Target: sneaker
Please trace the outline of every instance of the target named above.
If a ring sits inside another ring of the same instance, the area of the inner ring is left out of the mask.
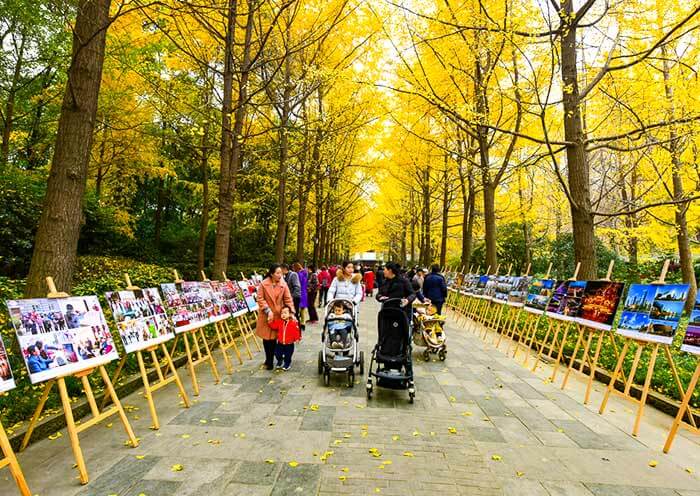
[[[284,372],[285,371],[289,371],[291,368],[291,364],[288,366],[283,367]]]
[[[276,369],[280,369],[283,368],[283,364],[280,360],[276,365]]]

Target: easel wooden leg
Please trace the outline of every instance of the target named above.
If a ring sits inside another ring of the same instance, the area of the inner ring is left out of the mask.
[[[216,364],[216,363],[210,349],[204,333],[204,328],[200,328],[199,331],[201,337],[203,341],[203,345],[207,354],[209,363],[210,364],[215,381],[215,384],[218,384],[220,382],[220,378]],[[194,336],[195,341],[196,343],[196,336]]]
[[[630,340],[626,340],[618,360],[614,371],[610,381],[606,389],[606,391],[599,410],[599,414],[603,414],[606,408],[608,400],[614,389],[616,381],[621,371],[623,366],[624,360],[629,350]]]
[[[51,390],[56,381],[55,380],[51,380],[46,383],[41,397],[30,422],[20,447],[19,452],[23,451],[27,446],[31,437],[31,436],[45,405]]]
[[[584,330],[579,326],[576,327],[578,334],[576,344],[573,351],[568,367],[562,382],[561,389],[565,389],[568,379],[573,368],[580,347],[582,343],[583,336]],[[585,360],[585,354],[584,357]]]
[[[540,318],[534,319],[534,323],[528,341],[525,351],[525,356],[523,362],[522,361],[523,366],[527,366],[529,361],[533,343],[537,344],[537,333],[539,325]]]
[[[593,336],[593,332],[588,329],[584,329],[588,334],[586,342],[584,347],[583,356],[579,368],[579,373],[583,373],[584,368],[586,361],[589,357],[589,352],[592,341]]]
[[[183,339],[185,346],[188,363],[188,368],[190,375],[193,388],[193,394],[198,397],[200,392],[192,355],[188,337],[187,334],[183,334]]]
[[[584,404],[589,404],[590,395],[592,388],[593,381],[595,377],[596,368],[605,334],[601,332],[597,337],[598,339],[594,356],[593,355],[592,363],[590,363],[590,368],[588,381],[584,399]]]
[[[570,327],[571,326],[567,324],[564,329],[564,332],[562,337],[558,351],[557,357],[554,364],[552,374],[550,377],[550,382],[554,382],[561,362]]]
[[[638,345],[634,357],[627,382],[626,382],[624,390],[624,395],[629,397],[629,393],[634,380],[641,356],[642,353],[646,345]]]
[[[656,361],[658,354],[659,345],[657,342],[652,349],[650,361],[648,367],[644,385],[638,407],[632,434],[634,436],[638,435],[639,428],[650,386]]]
[[[239,361],[239,364],[244,364],[238,347],[236,343],[235,337],[228,323],[228,321],[224,321],[224,327],[225,327],[229,342],[230,342]]]
[[[190,408],[190,402],[184,388],[176,369],[171,356],[168,351],[164,343],[161,343],[163,353],[164,353],[167,363],[173,375],[174,375],[175,381],[186,408]]]
[[[174,356],[175,356],[175,351],[181,335],[177,334],[173,342],[171,349],[169,353],[171,357]]]
[[[24,476],[3,426],[0,422],[0,448],[6,460],[0,460],[0,466],[7,464],[11,473],[22,496],[31,496],[31,493],[28,487]]]
[[[120,360],[112,378],[112,383],[117,382],[120,376],[124,366],[128,358],[128,354],[125,354]],[[107,405],[109,401],[109,395],[103,395],[100,405],[100,410],[104,410]]]
[[[543,340],[540,344],[537,354],[535,358],[535,362],[532,369],[532,373],[536,371],[539,365],[540,360],[543,353],[544,348],[548,341],[553,327],[554,327],[554,321],[550,319],[548,327]],[[560,321],[557,321],[557,325],[555,333],[555,340],[556,338],[556,334],[560,325]]]
[[[69,438],[79,474],[79,479],[82,485],[89,483],[89,477],[83,456],[74,419],[70,400],[65,383],[65,379],[61,377],[57,379],[57,383],[64,411]]]
[[[687,389],[683,397],[677,414],[673,422],[663,449],[663,453],[668,453],[672,445],[678,430],[683,420],[686,410],[690,413],[691,419],[693,414],[689,412],[689,404],[700,377],[700,360],[698,360],[695,371],[690,381]]]
[[[111,397],[112,401],[118,412],[120,418],[123,424],[124,428],[133,448],[138,447],[138,441],[136,438],[125,413],[107,372],[103,365],[98,367],[108,393]]]
[[[239,332],[245,346],[248,357],[251,359],[253,358],[247,339],[246,334],[246,332],[240,320],[238,320],[238,324]]]
[[[222,338],[222,334],[220,329],[219,322],[215,322],[214,326],[219,344],[220,349],[221,349],[224,360],[226,370],[230,375],[233,371],[233,367],[229,358],[226,350],[227,346],[225,342]]]
[[[664,344],[662,346],[665,352],[666,357],[668,361],[675,381],[679,392],[679,397],[683,398],[685,394],[676,366],[671,353],[669,345]],[[689,414],[689,423],[693,428],[697,429],[697,427],[694,416],[691,414]]]
[[[248,334],[253,337],[253,342],[258,352],[262,351],[261,345],[257,336],[256,336],[253,324],[250,320],[246,318],[245,322],[248,329]]]
[[[522,331],[518,337],[518,339],[515,345],[515,349],[513,353],[512,358],[516,357],[520,349],[521,345],[525,346],[525,341],[529,335],[532,328],[537,319],[529,313]]]
[[[83,389],[90,407],[91,411],[93,417],[97,417],[100,413],[100,411],[97,406],[91,386],[87,375],[79,375],[80,379],[83,386]]]
[[[158,417],[148,376],[141,351],[136,351],[137,359],[143,383],[144,387],[144,395],[146,398],[149,408],[152,421],[152,429],[157,430],[160,426]]]

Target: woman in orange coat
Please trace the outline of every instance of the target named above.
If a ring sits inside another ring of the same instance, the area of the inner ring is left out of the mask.
[[[269,370],[273,369],[274,352],[276,344],[277,332],[271,328],[269,324],[274,320],[281,318],[281,311],[286,305],[295,311],[292,297],[288,287],[283,278],[282,270],[280,264],[272,264],[264,279],[257,289],[256,297],[259,308],[256,329],[256,334],[262,339],[265,352],[265,361],[264,366]]]

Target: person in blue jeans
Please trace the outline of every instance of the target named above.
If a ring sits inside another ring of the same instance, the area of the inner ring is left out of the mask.
[[[431,271],[425,278],[423,284],[422,292],[425,298],[429,299],[432,304],[436,307],[438,314],[442,314],[442,308],[447,296],[447,286],[445,278],[440,272],[440,268],[437,264],[431,266]]]
[[[277,369],[281,368],[286,371],[290,369],[292,356],[294,351],[294,343],[301,339],[301,331],[298,323],[293,317],[291,307],[286,306],[281,309],[280,319],[276,319],[270,324],[270,328],[277,331],[277,343],[275,349],[275,357],[277,361]]]

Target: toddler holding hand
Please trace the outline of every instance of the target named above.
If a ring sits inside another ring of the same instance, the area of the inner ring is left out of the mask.
[[[301,339],[301,334],[298,322],[292,318],[292,309],[288,306],[284,306],[281,311],[281,319],[276,319],[270,323],[270,328],[277,331],[277,342],[275,350],[275,355],[277,362],[277,369],[281,368],[286,371],[290,369],[292,356],[294,351],[294,343]]]

